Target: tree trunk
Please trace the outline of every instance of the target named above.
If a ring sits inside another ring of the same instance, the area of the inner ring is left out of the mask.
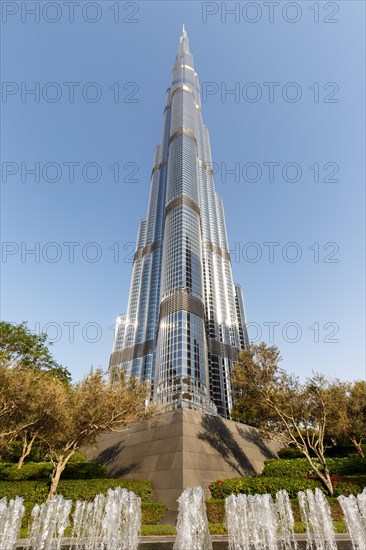
[[[325,466],[324,476],[325,480],[323,482],[326,486],[332,497],[334,494],[334,488],[332,482],[330,478],[330,474],[327,466]]]
[[[29,444],[27,440],[27,435],[24,435],[23,440],[23,447],[22,454],[17,464],[17,469],[21,469],[22,466],[26,457],[30,454],[35,438],[35,436],[33,436],[29,442]]]
[[[362,448],[361,443],[359,443],[356,439],[352,438],[350,438],[351,441],[355,448],[356,448],[357,452],[360,456],[360,457],[364,458],[364,453]]]
[[[301,449],[302,454],[303,453],[314,472],[322,482],[325,486],[329,492],[332,497],[334,493],[334,488],[331,480],[328,468],[326,465],[325,460],[318,457],[320,461],[324,466],[324,472],[321,472],[313,461],[309,453]]]
[[[59,461],[54,469],[50,480],[49,491],[48,495],[47,500],[50,500],[56,493],[61,475],[66,465],[63,461]]]
[[[60,456],[51,475],[47,500],[50,500],[56,493],[62,472],[63,472],[69,460],[75,453],[77,449],[73,449],[64,459],[64,455],[60,455]]]

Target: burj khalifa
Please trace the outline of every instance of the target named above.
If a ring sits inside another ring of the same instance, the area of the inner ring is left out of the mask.
[[[199,76],[195,70],[187,34],[184,25],[172,71],[172,83],[166,92],[162,141],[155,149],[151,180],[150,196],[146,218],[139,223],[127,312],[117,318],[113,350],[110,359],[111,377],[118,370],[123,370],[127,377],[134,377],[149,384],[151,401],[163,411],[188,408],[229,418],[232,407],[230,373],[240,351],[248,346],[245,310],[241,287],[233,281],[222,198],[215,191],[209,135],[202,119]]]

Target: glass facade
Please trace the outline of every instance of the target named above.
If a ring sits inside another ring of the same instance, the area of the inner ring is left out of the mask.
[[[230,418],[231,406],[230,372],[240,350],[248,345],[244,303],[241,287],[233,283],[223,204],[220,196],[215,192],[209,135],[202,121],[199,78],[195,70],[187,34],[183,28],[173,69],[172,84],[166,94],[162,143],[155,148],[149,204],[146,219],[140,222],[138,231],[127,313],[117,318],[114,345],[110,362],[111,377],[117,369],[123,369],[127,376],[134,376],[149,383],[151,400],[165,410],[189,408]]]

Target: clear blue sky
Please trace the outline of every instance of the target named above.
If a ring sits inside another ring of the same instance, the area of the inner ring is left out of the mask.
[[[5,84],[2,97],[2,318],[14,322],[26,320],[33,331],[48,325],[51,338],[59,338],[52,349],[57,360],[69,368],[77,380],[93,365],[107,367],[113,340],[114,317],[126,310],[132,266],[130,258],[139,220],[146,215],[154,146],[161,140],[165,90],[171,83],[171,70],[183,21],[186,26],[203,90],[210,92],[203,104],[203,118],[210,131],[213,159],[219,165],[215,188],[223,196],[235,278],[244,288],[250,337],[276,343],[282,352],[284,367],[304,378],[315,371],[346,379],[365,378],[364,211],[364,128],[365,6],[363,1],[331,2],[305,2],[273,4],[274,14],[262,2],[239,2],[240,14],[225,14],[219,2],[83,2],[74,7],[74,23],[65,4],[40,2],[39,22],[21,7],[34,8],[35,2],[2,2],[2,77]],[[40,182],[24,171],[39,162]],[[39,85],[39,100],[23,92]],[[73,182],[70,176],[70,162],[77,163]],[[25,250],[40,247],[36,255],[25,255]],[[224,174],[236,165],[240,175]],[[272,262],[268,243],[276,243]],[[273,340],[267,323],[275,323]],[[120,168],[119,181],[114,181],[118,162]],[[235,88],[240,96],[224,93]],[[236,3],[226,2],[227,11]]]

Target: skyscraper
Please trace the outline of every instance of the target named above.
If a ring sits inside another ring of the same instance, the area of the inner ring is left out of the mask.
[[[114,346],[110,361],[110,370],[123,369],[128,377],[133,376],[150,384],[152,400],[166,410],[188,408],[229,417],[232,405],[230,382],[230,373],[235,359],[248,342],[244,305],[241,287],[233,282],[222,199],[215,191],[208,129],[202,123],[199,77],[195,70],[184,25],[173,70],[172,84],[166,93],[162,142],[155,150],[147,218],[140,222],[137,239],[127,313],[117,318]]]

